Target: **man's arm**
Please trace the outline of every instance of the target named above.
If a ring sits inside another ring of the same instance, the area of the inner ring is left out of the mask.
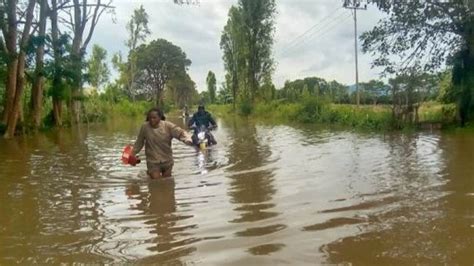
[[[214,127],[218,126],[217,125],[215,121],[211,115],[212,114],[208,113],[208,119],[212,126]]]
[[[190,134],[188,133],[183,129],[174,124],[169,122],[168,125],[172,137],[177,139],[187,144],[192,144],[192,140]]]
[[[195,116],[194,114],[190,120],[189,120],[187,125],[189,129],[195,122]]]
[[[133,147],[132,153],[134,156],[139,153],[142,148],[143,148],[145,140],[145,125],[141,125],[143,126],[140,129],[140,131]]]

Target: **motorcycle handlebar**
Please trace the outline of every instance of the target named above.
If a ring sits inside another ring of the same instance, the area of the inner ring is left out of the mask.
[[[206,129],[210,130],[218,128],[217,127],[217,125],[213,125],[206,128]],[[191,126],[191,127],[188,128],[194,130],[195,130],[199,128],[195,126]]]

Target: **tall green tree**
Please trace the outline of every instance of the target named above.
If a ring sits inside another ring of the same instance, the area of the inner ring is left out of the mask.
[[[107,58],[107,51],[99,45],[95,44],[93,46],[92,53],[87,65],[88,79],[90,84],[97,89],[98,89],[104,84],[108,81],[110,73],[106,60]]]
[[[148,15],[142,5],[137,9],[135,9],[133,14],[126,27],[129,37],[126,43],[129,50],[129,55],[127,67],[127,72],[126,76],[128,77],[127,83],[127,87],[133,100],[134,98],[134,92],[137,60],[136,55],[137,54],[132,52],[137,48],[137,45],[145,41],[147,36],[149,36],[151,32],[148,26]]]
[[[215,103],[216,97],[216,79],[215,74],[211,71],[209,71],[206,79],[208,91],[209,92],[210,104]]]
[[[176,77],[168,82],[166,86],[167,87],[166,91],[166,95],[172,100],[175,105],[181,108],[187,105],[192,104],[195,97],[198,93],[196,89],[196,86],[194,82],[188,74],[183,75],[185,76],[180,77]]]
[[[14,0],[10,0],[2,4],[0,11],[0,27],[3,34],[4,38],[0,38],[0,46],[7,57],[7,71],[5,105],[2,122],[6,124],[5,138],[10,138],[14,136],[21,108],[21,101],[25,87],[25,74],[27,51],[27,47],[32,35],[34,12],[36,4],[35,0],[22,1]],[[18,13],[22,14],[19,17]]]
[[[241,13],[242,23],[241,29],[245,40],[244,47],[245,64],[246,68],[247,88],[249,91],[251,101],[253,101],[257,92],[266,76],[270,76],[274,68],[274,62],[272,56],[273,37],[276,9],[275,0],[262,0],[258,1],[252,0],[239,0],[238,5]]]
[[[276,10],[276,5],[274,0],[263,0],[259,1],[245,0],[239,0],[238,5],[230,7],[228,20],[222,34],[220,43],[223,54],[224,65],[227,73],[227,77],[231,79],[229,83],[232,84],[232,88],[234,99],[236,99],[238,89],[242,99],[253,102],[264,81],[270,77],[274,67],[274,62],[271,53],[273,43],[274,21]]]
[[[236,103],[238,91],[241,83],[239,79],[242,75],[243,69],[245,64],[242,47],[244,42],[242,33],[240,29],[241,25],[241,17],[238,7],[232,6],[228,13],[228,19],[221,36],[220,45],[223,52],[223,56],[224,66],[226,73],[225,77],[227,86],[230,90],[232,94],[234,111]]]
[[[80,114],[81,104],[80,100],[82,96],[83,75],[84,57],[87,49],[100,18],[105,12],[114,8],[111,4],[113,0],[109,0],[105,3],[100,0],[91,1],[85,0],[72,0],[72,4],[66,12],[68,14],[70,29],[71,27],[72,44],[70,48],[70,61],[71,63],[70,68],[73,72],[73,77],[71,86],[72,92],[72,97],[70,98],[69,105],[71,120],[76,124],[80,122]]]
[[[142,93],[152,97],[158,106],[163,106],[163,93],[167,82],[175,78],[184,76],[191,62],[181,48],[164,39],[157,39],[146,45],[139,46],[135,51],[137,59],[137,83],[142,91]]]
[[[67,49],[71,46],[69,42],[70,38],[69,34],[60,34],[59,12],[61,4],[56,0],[51,0],[49,16],[51,23],[51,28],[50,37],[51,41],[50,45],[52,52],[52,62],[49,64],[47,73],[48,77],[51,81],[51,86],[49,90],[49,95],[51,96],[53,108],[53,121],[55,126],[61,126],[63,117],[63,103],[70,98],[70,86],[72,78],[74,75],[73,70],[69,67],[70,55],[67,53],[70,53],[71,49]]]
[[[45,46],[46,38],[46,30],[47,18],[48,4],[47,0],[38,0],[40,11],[39,9],[38,28],[38,33],[35,39],[36,47],[35,63],[36,63],[33,80],[31,96],[30,102],[31,110],[31,114],[30,114],[32,126],[37,129],[40,126],[42,113],[43,99],[44,86],[45,82],[44,65]]]
[[[449,1],[435,1],[415,0],[411,1],[373,1],[379,8],[389,16],[381,20],[378,25],[361,35],[363,50],[379,56],[372,65],[384,67],[386,73],[395,73],[408,74],[413,71],[433,71],[447,63],[453,66],[453,77],[452,81],[456,92],[459,118],[462,125],[466,123],[474,110],[474,1],[455,0]]]

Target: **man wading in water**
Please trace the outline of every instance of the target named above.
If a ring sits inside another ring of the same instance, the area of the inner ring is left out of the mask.
[[[188,145],[193,145],[191,135],[184,130],[172,123],[165,120],[165,117],[160,109],[154,108],[147,112],[146,122],[142,125],[136,141],[133,148],[132,155],[135,157],[145,144],[145,151],[147,167],[149,176],[153,179],[156,179],[162,177],[170,177],[171,175],[174,162],[172,154],[172,139],[175,138],[183,142]]]

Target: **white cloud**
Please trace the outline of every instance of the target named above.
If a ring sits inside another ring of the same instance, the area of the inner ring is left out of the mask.
[[[276,30],[275,35],[274,54],[277,65],[274,75],[274,81],[278,87],[282,86],[285,80],[315,76],[350,84],[354,83],[354,53],[353,18],[350,12],[342,8],[342,1],[336,0],[277,0]],[[124,44],[127,37],[125,26],[132,14],[133,10],[142,4],[149,16],[149,26],[152,33],[148,40],[164,38],[181,47],[193,62],[190,68],[190,75],[197,85],[200,91],[204,90],[207,72],[211,70],[215,72],[219,83],[223,80],[224,74],[221,51],[219,45],[222,30],[227,20],[228,10],[237,0],[200,0],[200,5],[185,6],[175,5],[172,0],[115,0],[115,24],[110,15],[104,15],[95,31],[92,42],[107,48],[110,57],[113,53],[120,51],[125,54],[126,48]],[[372,7],[365,11],[358,11],[358,29],[359,33],[372,28],[381,17],[381,13]],[[359,53],[359,80],[364,81],[377,77],[377,71],[370,69],[371,58],[367,55]],[[293,40],[315,25],[314,29],[295,41]],[[289,47],[289,43],[297,44]]]

